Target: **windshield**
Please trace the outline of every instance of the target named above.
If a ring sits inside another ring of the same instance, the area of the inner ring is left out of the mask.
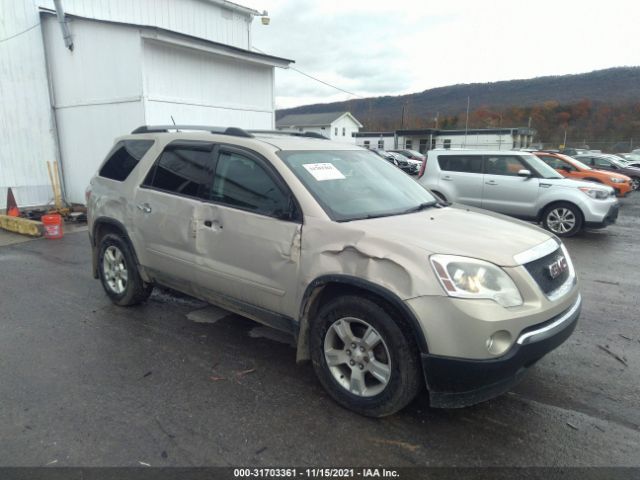
[[[555,169],[548,165],[543,161],[536,156],[532,154],[520,155],[540,176],[542,178],[546,179],[550,179],[565,178],[561,175]]]
[[[346,221],[395,215],[416,211],[436,204],[435,198],[425,189],[400,170],[383,159],[368,151],[346,150],[344,151],[279,151],[278,155],[300,180],[332,219],[336,221]]]
[[[588,170],[592,170],[592,167],[589,166],[580,161],[580,160],[574,158],[573,157],[572,162],[583,169]]]

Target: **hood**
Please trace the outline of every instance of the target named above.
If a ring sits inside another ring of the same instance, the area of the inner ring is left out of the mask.
[[[607,175],[614,178],[618,178],[627,181],[630,178],[626,175],[622,174],[611,171],[596,169],[591,170],[599,173]]]
[[[500,266],[516,266],[513,256],[536,246],[548,240],[552,235],[538,227],[489,211],[461,205],[455,205],[442,208],[433,208],[410,214],[355,221],[350,223],[366,234],[387,239],[391,236],[404,245],[409,245],[422,249],[428,254],[448,254],[464,256],[485,260]]]
[[[565,178],[564,177],[559,179],[546,179],[540,178],[539,181],[541,183],[545,183],[560,187],[571,188],[587,187],[588,188],[599,188],[613,192],[613,188],[607,185],[599,183],[595,183],[591,181],[582,181],[584,180]]]

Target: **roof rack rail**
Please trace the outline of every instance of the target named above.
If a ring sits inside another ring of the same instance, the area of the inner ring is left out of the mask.
[[[131,134],[156,133],[167,132],[171,130],[179,131],[184,130],[206,131],[215,134],[219,134],[240,137],[250,138],[254,136],[246,130],[236,127],[217,127],[209,126],[187,125],[143,125],[132,131]]]
[[[313,138],[329,140],[329,138],[319,133],[313,132],[303,132],[287,130],[249,130],[248,133],[263,134],[286,135],[300,137]]]

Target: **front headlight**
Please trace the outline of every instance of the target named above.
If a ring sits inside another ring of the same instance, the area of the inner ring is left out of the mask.
[[[579,190],[587,195],[592,198],[597,199],[603,200],[608,198],[610,194],[609,191],[597,188],[587,187],[579,187]]]
[[[610,181],[613,183],[623,183],[626,181],[622,179],[614,177],[610,177]]]
[[[480,260],[466,257],[447,255],[432,255],[430,261],[444,289],[449,296],[463,298],[490,299],[505,307],[521,306],[523,302],[522,296],[511,278],[500,268],[490,263]]]

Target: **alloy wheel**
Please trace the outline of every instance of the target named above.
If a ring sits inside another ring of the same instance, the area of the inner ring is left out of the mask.
[[[346,317],[336,320],[329,328],[325,336],[324,345],[324,355],[326,363],[334,379],[346,390],[355,395],[362,397],[372,397],[382,392],[388,384],[391,378],[391,359],[387,345],[379,332],[364,320],[352,317]]]
[[[103,262],[103,272],[104,278],[109,288],[115,293],[119,295],[126,291],[128,279],[128,273],[125,259],[123,254],[120,249],[113,245],[111,245],[104,251]]]
[[[562,207],[551,210],[548,214],[547,219],[547,225],[551,231],[557,234],[565,234],[571,231],[575,227],[577,219],[573,211],[567,208]]]

